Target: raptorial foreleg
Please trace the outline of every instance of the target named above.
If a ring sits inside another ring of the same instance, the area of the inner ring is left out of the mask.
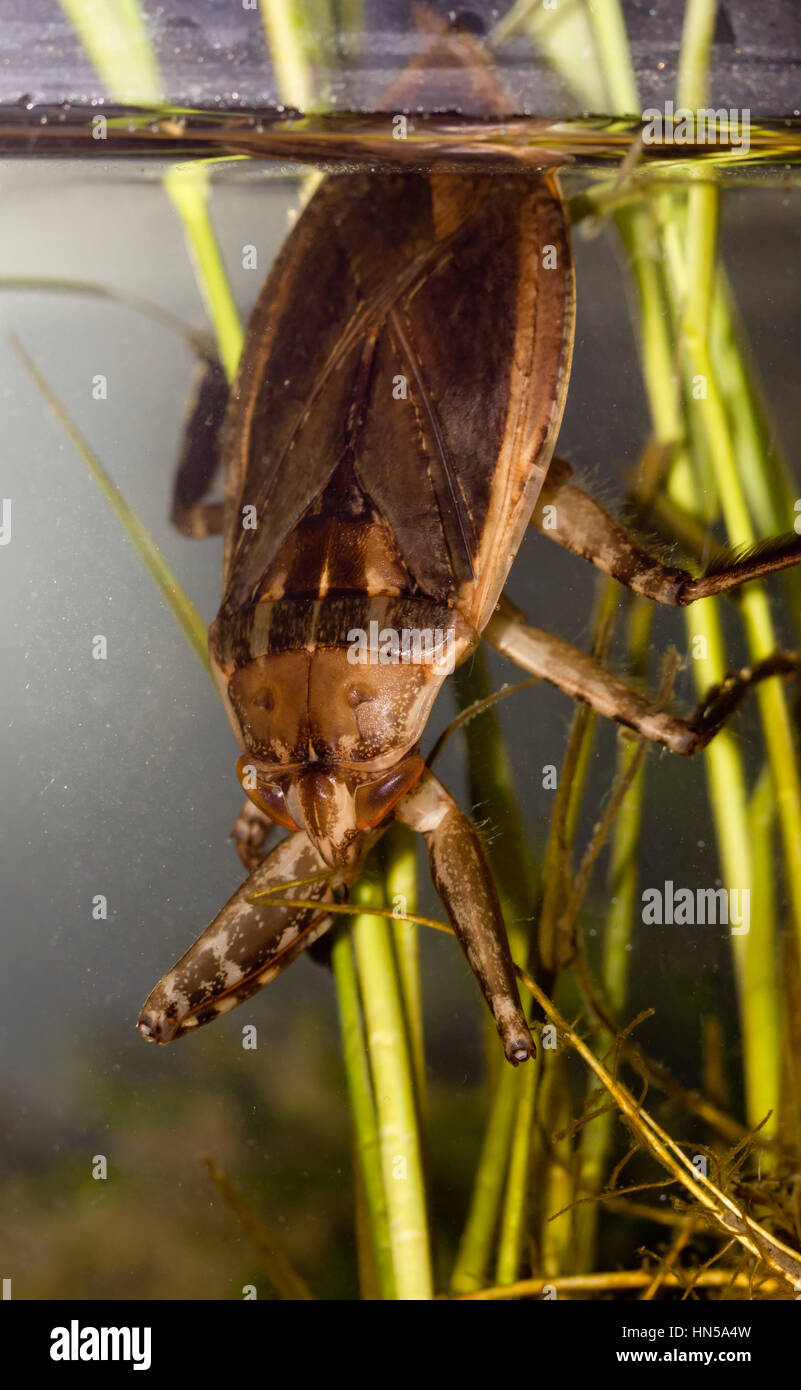
[[[515,1065],[535,1054],[535,1047],[520,1002],[506,930],[492,876],[475,831],[447,791],[431,773],[426,771],[413,789],[403,798],[395,812],[398,819],[425,836],[433,880],[456,934],[493,1015],[508,1060]]]
[[[205,931],[151,992],[140,1015],[138,1029],[147,1040],[165,1044],[233,1009],[272,980],[327,930],[333,920],[324,907],[334,897],[325,865],[305,833],[298,832],[283,840],[250,875]],[[293,897],[321,902],[319,911],[274,905],[268,900],[250,904],[248,897],[272,887],[279,889],[281,898]],[[318,874],[326,876],[286,890],[282,885]]]

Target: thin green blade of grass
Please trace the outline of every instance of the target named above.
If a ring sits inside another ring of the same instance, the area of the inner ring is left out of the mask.
[[[419,1112],[422,1118],[426,1111],[426,1084],[422,989],[419,959],[419,926],[405,918],[407,913],[413,914],[417,911],[418,891],[417,858],[417,837],[399,822],[391,827],[381,843],[382,856],[388,900],[398,914],[393,930],[403,1004],[410,1044]]]
[[[609,899],[602,944],[601,980],[604,996],[615,1020],[623,1019],[626,1002],[638,874],[646,761],[642,759],[622,803],[614,827],[607,879]],[[579,1148],[579,1186],[582,1195],[597,1193],[603,1185],[612,1144],[614,1117],[609,1111],[598,1116],[583,1128]],[[599,1207],[595,1201],[583,1201],[575,1210],[576,1251],[578,1270],[587,1272],[595,1268]],[[633,674],[644,675],[647,662],[652,609],[646,602],[638,601],[632,608],[628,632],[629,664]],[[624,776],[637,755],[637,744],[621,740],[618,752],[618,776]],[[613,1042],[612,1034],[602,1028],[595,1044],[596,1052],[604,1056]],[[586,1104],[590,1107],[593,1084],[590,1080]]]
[[[500,48],[509,37],[525,32],[540,49],[549,64],[570,86],[588,111],[601,112],[608,108],[607,92],[599,62],[594,28],[585,0],[562,0],[556,9],[546,9],[540,0],[517,0],[499,20],[489,36],[493,47]]]
[[[208,204],[210,169],[204,164],[174,164],[164,177],[164,187],[181,219],[199,287],[214,328],[220,359],[229,382],[233,380],[240,358],[243,340],[243,330],[225,269],[219,244],[209,215]]]
[[[353,947],[360,981],[367,1047],[374,1092],[379,1146],[396,1292],[398,1300],[429,1300],[433,1293],[427,1211],[414,1080],[393,945],[392,924],[382,917],[370,915],[370,907],[380,906],[381,896],[378,886],[361,877],[352,890],[351,905],[362,909],[352,925]]]
[[[683,341],[691,359],[691,373],[706,380],[706,396],[698,400],[697,423],[707,435],[730,544],[749,544],[755,539],[723,399],[709,348],[710,298],[714,275],[709,272],[710,260],[714,266],[719,191],[709,183],[691,188],[688,195],[686,307],[682,323]],[[798,945],[801,955],[801,788],[789,711],[782,683],[772,679],[756,692],[773,779],[784,851],[785,877],[790,897]],[[766,590],[762,584],[746,586],[740,604],[750,655],[756,662],[776,650],[778,645]]]
[[[305,0],[260,0],[260,9],[265,35],[282,101],[298,111],[309,112],[316,109],[314,86],[312,76],[312,62],[316,49],[315,35]]]
[[[496,1270],[497,1284],[511,1284],[518,1278],[527,1236],[529,1212],[529,1189],[532,1159],[532,1140],[535,1110],[542,1067],[542,1052],[539,1048],[537,1057],[528,1062],[523,1071],[517,1087],[507,1173],[500,1216]]]
[[[11,339],[13,347],[46,403],[80,456],[104,498],[117,515],[127,535],[163,596],[207,674],[211,678],[208,650],[206,624],[146,530],[67,411],[58,399],[24,347],[15,337]]]
[[[375,1106],[351,932],[341,927],[336,929],[332,949],[332,966],[337,993],[342,1038],[343,1056],[353,1122],[355,1156],[361,1171],[361,1184],[367,1211],[374,1263],[382,1299],[389,1300],[397,1297],[386,1200],[381,1171],[381,1155]]]

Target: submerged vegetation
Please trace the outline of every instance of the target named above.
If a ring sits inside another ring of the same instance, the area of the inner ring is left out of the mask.
[[[640,899],[638,857],[647,826],[647,785],[653,760],[642,738],[619,737],[614,782],[602,798],[592,777],[596,716],[577,705],[556,777],[548,835],[530,835],[517,802],[512,758],[503,736],[500,699],[531,699],[524,686],[494,691],[488,670],[478,657],[454,678],[462,716],[452,742],[463,740],[470,797],[482,823],[539,1056],[518,1070],[503,1066],[493,1028],[487,1026],[485,1082],[481,1091],[448,1093],[426,1075],[418,933],[440,925],[418,912],[415,850],[408,831],[392,829],[352,894],[330,951],[349,1100],[358,1280],[364,1298],[672,1297],[791,1298],[801,1283],[801,1235],[797,1199],[801,1143],[801,795],[792,689],[776,678],[756,691],[762,765],[755,776],[734,727],[724,729],[702,753],[722,883],[750,897],[749,931],[731,933],[740,1038],[722,1038],[731,1021],[705,1017],[701,1063],[693,1090],[680,1083],[639,1039],[647,1013],[631,1017],[628,977]],[[793,528],[795,488],[777,444],[717,246],[721,188],[714,169],[677,164],[648,178],[631,157],[619,171],[595,178],[570,199],[576,237],[604,226],[621,250],[636,314],[650,432],[627,483],[631,511],[642,527],[678,543],[678,562],[697,565],[720,544],[738,546]],[[550,10],[518,0],[488,42],[526,33],[563,75],[577,46],[594,51],[598,63],[581,67],[581,97],[591,109],[630,116],[641,108],[617,0]],[[345,1296],[344,1279],[316,1278],[315,1267],[346,1234],[339,1196],[326,1238],[296,1251],[315,1262],[293,1269],[282,1229],[282,1192],[249,1173],[245,1183],[215,1150],[208,1171],[232,1226],[237,1221],[278,1297]],[[792,569],[774,586],[775,606],[760,583],[748,586],[724,623],[723,600],[704,599],[686,610],[686,650],[700,696],[726,676],[732,623],[739,624],[752,663],[779,647],[787,625],[778,596],[797,625],[801,611],[801,574]],[[164,182],[183,224],[228,378],[235,370],[243,337],[213,230],[208,201],[212,165],[175,165]],[[315,87],[314,42],[326,4],[263,0],[265,30],[286,104],[323,110],[326,95]],[[205,660],[204,623],[31,361],[28,366],[113,506],[198,655]],[[595,654],[623,644],[630,677],[651,682],[651,607],[605,580],[592,623]],[[144,37],[102,45],[96,32],[86,48],[113,97],[157,104],[158,69]],[[677,105],[704,106],[715,3],[687,0]],[[441,1227],[451,1178],[468,1152],[477,1154],[474,1172],[459,1175],[467,1210],[447,1213],[462,1230],[457,1247]],[[742,1102],[726,1094],[723,1046],[742,1058]],[[668,652],[655,679],[669,700],[679,657]],[[80,0],[61,1],[82,36]],[[344,1163],[348,1146],[333,1124],[332,1149]],[[587,903],[603,932],[589,938]],[[446,1194],[432,1211],[430,1196],[441,1180]],[[358,27],[357,5],[349,5],[347,23]],[[207,1140],[214,1151],[224,1126]],[[292,1193],[293,1222],[302,1199]]]

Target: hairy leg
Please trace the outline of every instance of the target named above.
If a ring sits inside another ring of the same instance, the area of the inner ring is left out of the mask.
[[[702,575],[696,579],[686,570],[666,565],[653,557],[589,495],[570,481],[572,470],[564,460],[553,459],[548,478],[532,515],[531,524],[562,546],[585,559],[636,593],[663,604],[683,607],[701,598],[722,594],[743,584],[801,562],[801,536],[793,532],[767,540],[744,550],[722,551]]]
[[[751,686],[771,676],[790,674],[798,669],[800,659],[791,653],[776,653],[756,666],[731,675],[718,687],[713,688],[695,714],[686,718],[667,712],[609,672],[597,661],[565,641],[543,630],[530,626],[508,600],[504,598],[483,633],[484,639],[494,648],[528,672],[552,684],[575,699],[583,700],[599,713],[680,754],[691,755],[706,745],[740,703]]]

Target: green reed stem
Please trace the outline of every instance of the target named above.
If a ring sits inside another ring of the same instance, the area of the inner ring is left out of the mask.
[[[367,1044],[374,1090],[382,1173],[397,1299],[427,1300],[433,1296],[422,1157],[413,1072],[393,944],[393,923],[369,914],[369,907],[382,905],[379,887],[361,878],[350,895],[354,904],[368,910],[355,919],[352,929],[354,952],[360,978]]]
[[[314,32],[304,0],[260,0],[260,9],[266,37],[281,98],[286,105],[305,112],[316,109],[312,69],[312,60],[316,46]]]
[[[62,9],[72,25],[86,53],[111,96],[122,104],[149,106],[157,104],[163,99],[162,80],[156,55],[151,45],[145,22],[137,0],[59,0]]]
[[[771,768],[765,764],[759,775],[748,806],[754,910],[750,913],[750,931],[737,939],[745,985],[743,1009],[747,1014],[746,1033],[753,1038],[761,1027],[766,1035],[759,1050],[753,1046],[745,1050],[746,1094],[750,1102],[749,1124],[756,1125],[773,1109],[773,1113],[760,1132],[767,1138],[780,1134],[782,1057],[781,1025],[783,992],[778,965],[779,941],[776,927],[775,850],[776,806]],[[752,1067],[769,1066],[776,1082],[769,1084],[760,1074],[752,1075]],[[770,1164],[771,1154],[763,1151],[762,1160],[763,1170]],[[763,1114],[758,1114],[760,1105],[764,1107]]]
[[[572,1266],[574,1210],[563,1210],[574,1201],[574,1178],[571,1128],[572,1122],[572,1103],[566,1055],[550,1050],[543,1062],[542,1098],[543,1158],[547,1161],[541,1198],[541,1271],[545,1276],[556,1277]]]
[[[395,950],[399,972],[401,993],[409,1038],[419,1112],[425,1114],[426,1087],[422,989],[419,961],[419,926],[405,917],[416,913],[418,897],[417,854],[417,836],[398,822],[391,827],[381,842],[388,900],[398,915],[394,928]]]
[[[719,265],[711,319],[711,352],[727,413],[731,435],[736,442],[739,471],[750,509],[760,534],[782,533],[794,527],[799,513],[795,511],[798,488],[791,476],[787,461],[768,413],[760,383],[758,368],[747,346],[730,285],[723,269]],[[801,634],[801,568],[793,567],[782,572],[781,581],[786,592],[790,614],[797,632]]]
[[[656,441],[667,444],[686,439],[692,434],[692,420],[685,421],[676,384],[676,301],[666,280],[670,265],[653,259],[655,226],[644,208],[619,211],[616,221],[631,258],[643,328],[641,345],[644,377]],[[750,843],[745,775],[735,733],[724,727],[703,752],[708,788],[724,882],[751,890]],[[700,600],[685,611],[685,620],[696,685],[700,695],[724,677],[727,665],[718,608],[714,600]],[[758,1123],[773,1106],[773,1094],[777,1083],[770,1026],[764,1031],[748,1026],[742,988],[739,992],[746,1074],[761,1081],[759,1091],[747,1100],[748,1123]],[[686,448],[677,449],[669,481],[669,496],[690,515],[698,511],[698,495]],[[672,201],[667,216],[671,219],[678,215]]]
[[[676,198],[659,198],[663,240],[669,259],[663,263],[667,281],[661,294],[676,335],[682,330],[688,411],[682,422],[676,397],[667,402],[667,412],[677,411],[669,429],[692,440],[695,458],[703,460],[706,498],[717,492],[723,502],[730,536],[743,539],[752,534],[723,404],[713,377],[707,344],[713,318],[713,297],[720,294],[721,277],[716,273],[717,190],[709,185],[694,185],[688,195],[687,229]],[[718,735],[704,754],[725,882],[752,891],[752,875],[745,778],[734,734],[727,730]],[[778,1082],[777,1061],[778,999],[765,1016],[764,971],[753,988],[742,963],[746,954],[740,941],[733,941],[738,966],[749,1123],[758,1123],[775,1104]],[[695,604],[686,616],[698,687],[701,692],[724,675],[726,664],[721,630],[715,604]],[[752,589],[743,596],[743,607],[752,622],[751,644],[754,655],[774,648],[765,595]],[[699,493],[684,453],[673,468],[670,481],[671,497],[689,512],[698,510]],[[660,382],[670,381],[676,359],[669,345],[659,342],[655,376],[645,372],[652,396],[661,397]],[[677,259],[686,236],[692,269],[677,275]],[[704,96],[698,89],[679,93],[679,104],[698,107]],[[785,736],[783,750],[787,782],[796,777],[792,752]],[[770,682],[760,697],[760,708],[777,703],[777,682]],[[765,730],[768,741],[778,745],[787,726],[779,711],[776,731]],[[703,62],[696,52],[691,67],[693,72],[703,71]],[[791,811],[785,821],[789,837],[796,834]],[[639,239],[639,256],[648,255],[648,245]],[[755,1002],[758,997],[763,1008],[761,1026]],[[736,344],[730,344],[729,369],[736,352]]]
[[[188,247],[195,269],[196,279],[213,325],[220,358],[229,382],[233,380],[240,358],[243,341],[243,330],[224,265],[220,248],[208,211],[209,169],[201,163],[174,164],[164,177],[164,187],[181,218]]]
[[[725,408],[709,348],[710,300],[714,278],[709,269],[715,253],[719,191],[710,183],[692,187],[688,193],[686,307],[682,325],[685,347],[691,359],[691,372],[706,379],[706,397],[697,401],[699,426],[705,432],[714,465],[728,535],[732,544],[752,543],[754,535]],[[801,955],[801,789],[789,711],[782,682],[772,679],[758,690],[757,697],[774,785],[785,864],[786,881],[790,896],[798,946]],[[755,662],[777,649],[777,644],[768,598],[763,585],[749,585],[743,592],[740,605],[750,654]]]
[[[677,105],[696,111],[703,106],[706,98],[712,45],[718,8],[718,0],[686,0],[677,77]]]
[[[527,1062],[517,1083],[506,1184],[501,1211],[496,1268],[496,1283],[501,1284],[513,1283],[518,1277],[526,1241],[533,1130],[535,1105],[542,1066],[542,1052],[539,1048],[537,1057]]]
[[[643,758],[623,799],[615,822],[607,880],[609,903],[604,930],[601,969],[601,987],[613,1018],[622,1022],[626,1004],[637,886],[646,762]],[[614,1116],[609,1112],[599,1116],[583,1128],[580,1146],[579,1186],[583,1195],[599,1191],[603,1184],[612,1142]],[[650,604],[638,599],[632,607],[629,623],[629,668],[633,674],[644,676],[647,665],[650,633],[653,611]],[[597,1202],[582,1202],[575,1211],[577,1264],[581,1271],[594,1269],[597,1239],[599,1208]],[[639,744],[621,740],[618,747],[618,777],[624,776],[637,756]],[[603,1058],[614,1041],[612,1034],[601,1028],[595,1046],[596,1053]],[[593,1084],[590,1080],[586,1103],[588,1107],[592,1105]]]
[[[525,32],[540,49],[548,63],[573,90],[587,111],[601,112],[609,108],[606,87],[599,64],[596,38],[592,18],[583,0],[561,0],[555,9],[546,9],[540,0],[518,0],[499,20],[490,36],[491,45],[499,46],[514,33]]]
[[[351,931],[340,927],[335,929],[332,951],[332,962],[341,1026],[344,1062],[353,1122],[355,1151],[361,1170],[362,1185],[369,1221],[374,1261],[382,1299],[393,1299],[397,1296],[386,1199],[383,1180],[380,1142],[362,1013]]]
[[[624,16],[618,0],[591,0],[590,13],[595,31],[601,67],[609,98],[609,114],[636,116],[640,114],[640,105],[635,75],[628,42]]]
[[[574,710],[570,732],[556,792],[544,857],[539,917],[539,959],[544,970],[556,976],[562,956],[571,954],[571,943],[562,943],[559,937],[560,927],[572,885],[572,846],[582,802],[598,716],[587,704],[577,704]],[[618,607],[618,588],[614,581],[608,580],[601,588],[592,623],[592,649],[594,657],[601,659],[606,649]]]
[[[480,1288],[485,1283],[507,1175],[510,1146],[520,1097],[522,1074],[508,1066],[500,1075],[491,1101],[478,1162],[475,1173],[468,1212],[451,1280],[451,1292],[461,1293]],[[533,1064],[527,1062],[523,1072]]]

